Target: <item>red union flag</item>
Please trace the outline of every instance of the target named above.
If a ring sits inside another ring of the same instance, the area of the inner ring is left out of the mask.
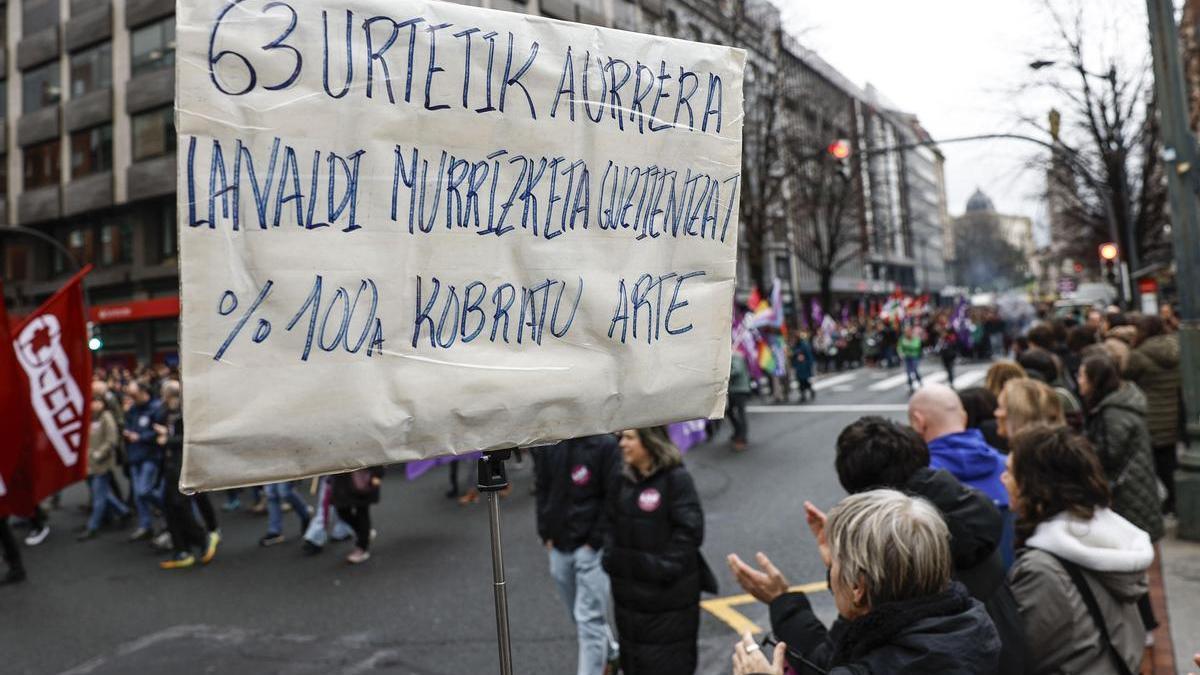
[[[25,455],[30,445],[32,413],[24,387],[24,379],[14,351],[7,347],[12,341],[2,289],[0,287],[0,428],[4,429],[0,437],[0,517],[13,514],[28,515],[33,509],[31,482],[27,476]]]
[[[91,367],[91,354],[86,345],[87,335],[82,295],[82,279],[91,270],[90,265],[70,280],[39,308],[11,330],[10,339],[17,367],[0,368],[5,377],[5,388],[22,400],[0,412],[4,417],[4,428],[28,428],[24,441],[16,448],[17,460],[6,490],[9,494],[7,511],[17,513],[86,476]],[[1,360],[10,361],[6,353]]]

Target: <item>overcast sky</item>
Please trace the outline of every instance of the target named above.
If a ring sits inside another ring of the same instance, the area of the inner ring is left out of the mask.
[[[1055,100],[1047,94],[1014,95],[1014,90],[1032,74],[1027,65],[1055,43],[1042,0],[775,0],[793,33],[859,86],[872,83],[899,108],[916,114],[934,139],[1022,129],[1017,120],[1022,113],[1043,119]],[[948,145],[942,148],[946,158],[947,193],[951,215],[960,214],[977,186],[982,188],[1002,211],[1045,220],[1038,193],[1043,189],[1043,176],[1023,166],[1037,151],[1035,146],[1017,142],[998,141]],[[1095,45],[1134,63],[1144,64],[1148,48],[1145,0],[1091,0],[1084,5],[1086,22],[1093,34],[1104,38]],[[1055,0],[1055,6],[1069,14],[1078,0]]]

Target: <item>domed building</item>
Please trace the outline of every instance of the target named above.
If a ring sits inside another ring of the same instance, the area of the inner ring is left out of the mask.
[[[1026,272],[1031,271],[1036,252],[1031,218],[1025,216],[997,213],[993,200],[978,187],[967,201],[964,213],[953,220],[954,249],[958,269],[991,269],[995,261],[983,260],[972,261],[966,260],[974,254],[987,257],[987,253],[967,242],[978,242],[978,236],[985,231],[991,231],[1017,251],[1026,262]],[[973,279],[956,278],[958,284],[978,285],[981,280],[977,273]]]

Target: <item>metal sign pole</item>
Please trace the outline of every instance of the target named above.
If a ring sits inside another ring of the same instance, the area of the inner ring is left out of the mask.
[[[512,675],[511,647],[507,599],[499,516],[499,492],[509,486],[504,461],[511,456],[511,449],[485,453],[478,461],[477,489],[487,496],[490,521],[490,531],[496,623],[501,675]]]

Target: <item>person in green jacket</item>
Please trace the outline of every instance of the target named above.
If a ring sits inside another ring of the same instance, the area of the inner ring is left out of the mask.
[[[908,388],[910,395],[914,390],[914,379],[919,386],[923,384],[919,371],[919,366],[922,350],[922,340],[912,325],[908,325],[904,330],[903,336],[899,342],[899,353],[904,362],[907,376]]]
[[[731,360],[731,371],[728,389],[728,401],[727,414],[733,427],[733,449],[739,452],[745,450],[747,446],[748,421],[746,414],[746,404],[751,391],[750,375],[744,355],[738,351],[734,349]]]

